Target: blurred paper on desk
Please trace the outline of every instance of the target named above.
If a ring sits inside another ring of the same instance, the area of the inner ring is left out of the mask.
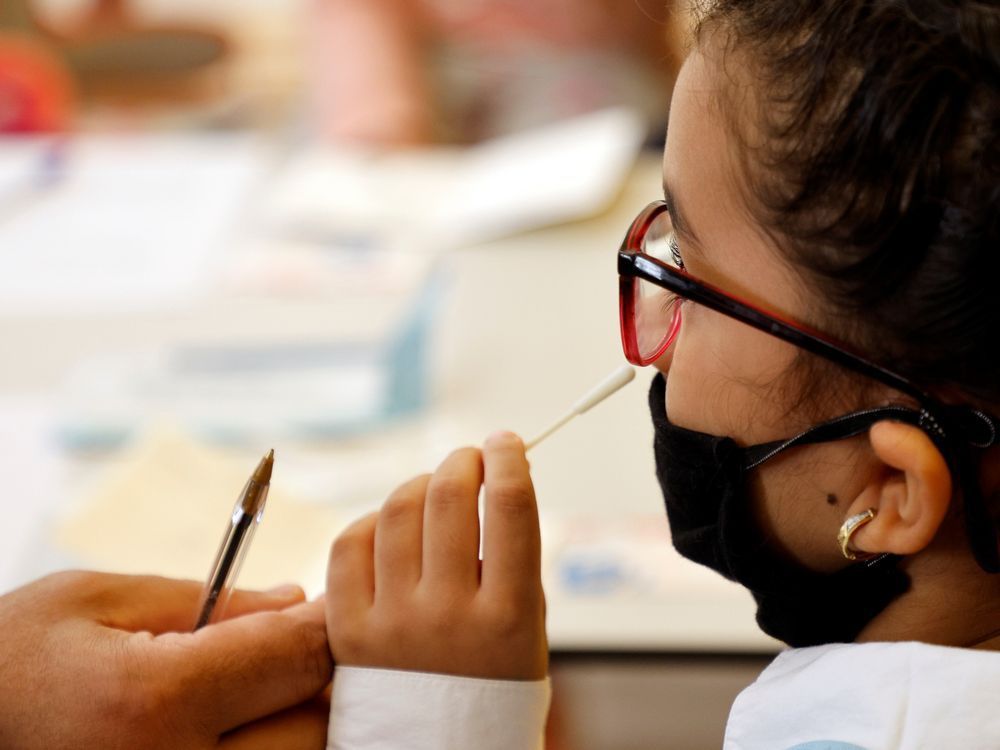
[[[32,575],[27,558],[37,553],[37,544],[43,518],[60,500],[60,482],[63,463],[51,435],[54,420],[50,405],[40,398],[5,396],[0,401],[0,473],[4,478],[4,489],[0,499],[0,593],[26,582]]]
[[[66,143],[58,178],[32,190],[29,202],[8,183],[15,179],[36,180],[25,172],[25,153],[41,167],[45,163],[38,155],[39,144],[25,138],[0,141],[0,173],[9,172],[0,201],[17,201],[8,212],[0,204],[0,254],[5,268],[0,278],[0,314],[32,314],[130,311],[178,303],[203,289],[213,271],[213,264],[227,244],[264,163],[258,143],[250,136],[205,135],[196,137],[146,136],[82,136]]]
[[[629,109],[610,109],[466,148],[443,148],[385,153],[317,149],[308,151],[292,161],[279,176],[267,203],[266,220],[275,231],[298,236],[336,238],[373,236],[409,238],[415,246],[426,246],[433,250],[467,245],[537,228],[592,216],[606,208],[616,197],[638,155],[646,133],[645,120]]]
[[[138,442],[79,505],[74,515],[63,521],[55,532],[56,544],[85,567],[123,573],[162,575],[200,580],[206,575],[235,501],[256,459],[204,445],[178,431],[161,427]],[[264,516],[242,570],[238,587],[265,588],[289,582],[301,582],[313,593],[321,590],[328,548],[340,526],[337,512],[319,505],[299,502],[291,495],[282,476],[280,444]]]

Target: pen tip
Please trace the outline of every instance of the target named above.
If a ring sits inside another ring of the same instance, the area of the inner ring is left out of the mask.
[[[260,484],[268,484],[271,478],[273,465],[274,453],[272,448],[268,453],[260,462],[254,473],[253,480]]]

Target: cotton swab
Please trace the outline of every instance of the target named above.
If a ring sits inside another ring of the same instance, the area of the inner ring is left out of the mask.
[[[611,374],[576,402],[566,414],[554,422],[551,426],[531,440],[525,442],[525,451],[529,450],[577,416],[583,414],[633,380],[635,376],[635,369],[629,365],[624,365]]]

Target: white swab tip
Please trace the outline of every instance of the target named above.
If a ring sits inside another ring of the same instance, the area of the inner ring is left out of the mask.
[[[634,368],[630,365],[623,365],[615,371],[574,404],[573,411],[578,414],[582,414],[611,395],[634,379],[636,373]]]

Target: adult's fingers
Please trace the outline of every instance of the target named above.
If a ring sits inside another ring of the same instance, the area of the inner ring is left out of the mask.
[[[376,526],[374,547],[375,551],[375,598],[396,601],[407,598],[421,577],[422,534],[424,501],[430,476],[422,475],[400,486],[387,500],[382,507]]]
[[[257,721],[233,731],[224,736],[219,744],[219,750],[273,750],[277,748],[284,750],[323,750],[326,745],[327,728],[329,719],[329,701],[317,699]]]
[[[533,592],[540,577],[541,542],[536,501],[523,443],[518,436],[508,433],[498,433],[488,438],[483,451],[485,482],[485,500],[483,546],[482,589],[485,593],[509,599],[519,599],[530,588]]]
[[[132,632],[147,631],[157,634],[168,632],[187,632],[193,628],[204,584],[188,580],[179,580],[156,576],[132,576],[78,572],[55,575],[54,582],[70,591],[66,598],[77,601],[82,610],[109,627]],[[235,591],[224,614],[228,618],[251,612],[282,609],[304,600],[304,592],[296,585],[269,592]]]
[[[327,643],[323,601],[300,603],[281,612],[258,612],[217,623],[193,633],[169,633],[147,642],[139,642],[136,648],[145,649],[144,658],[136,663],[156,673],[155,678],[177,692],[175,696],[180,708],[199,719],[199,725],[207,727],[217,735],[300,703],[320,693],[332,678],[332,661]]]
[[[375,583],[374,560],[375,529],[379,513],[372,513],[354,522],[337,537],[332,543],[327,573],[326,608],[331,622],[343,617],[351,617],[370,607],[374,600]]]
[[[281,610],[307,600],[304,590],[296,584],[286,584],[267,591],[253,591],[240,589],[233,592],[223,613],[223,619],[227,620],[236,617],[256,612]]]
[[[475,590],[479,582],[479,522],[478,497],[483,478],[482,456],[478,449],[464,448],[454,452],[445,459],[430,479],[425,500],[421,581],[432,586],[456,587],[460,589]]]

